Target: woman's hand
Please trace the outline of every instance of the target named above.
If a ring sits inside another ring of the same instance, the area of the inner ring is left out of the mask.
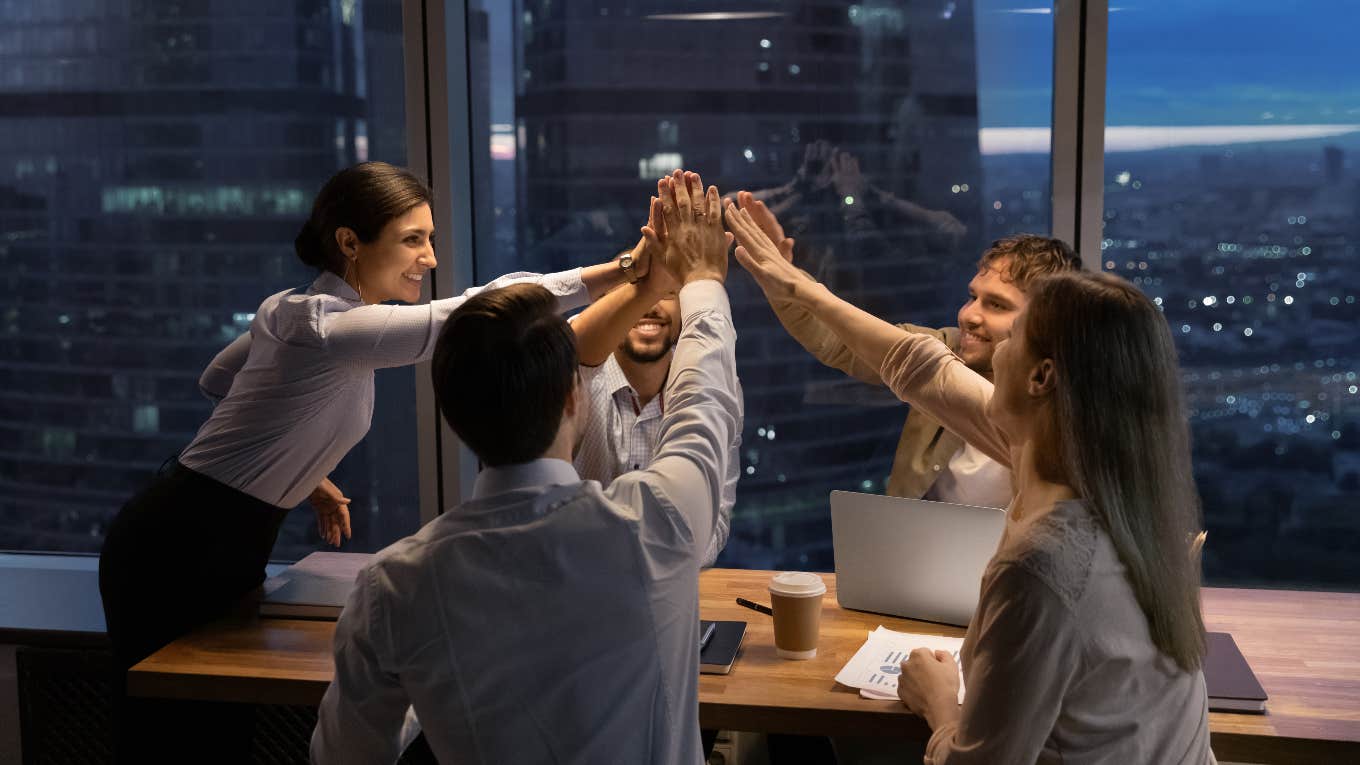
[[[786,236],[784,231],[775,214],[763,201],[756,199],[752,193],[744,190],[737,193],[736,200],[739,208],[749,213],[752,219],[761,230],[776,246],[780,254],[786,260],[792,263],[795,240]]]
[[[792,301],[797,302],[808,297],[810,291],[820,285],[808,275],[792,265],[792,240],[782,239],[787,242],[787,257],[762,229],[749,210],[741,209],[729,203],[726,213],[727,226],[735,237],[738,244],[735,253],[737,260],[755,279],[769,300]],[[774,234],[783,234],[781,229]]]
[[[924,718],[932,730],[959,719],[961,713],[958,702],[959,680],[959,668],[952,655],[946,651],[917,648],[900,664],[901,674],[898,679],[898,695],[903,704],[914,713]]]
[[[338,487],[327,478],[308,496],[316,516],[318,533],[326,543],[336,547],[340,547],[342,534],[345,539],[351,538],[349,507],[350,499],[344,496]]]

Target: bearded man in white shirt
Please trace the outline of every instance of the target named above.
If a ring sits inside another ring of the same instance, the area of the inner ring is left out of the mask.
[[[606,486],[624,473],[648,467],[655,456],[667,403],[666,387],[681,326],[677,282],[662,269],[641,280],[635,276],[600,299],[571,320],[577,333],[581,378],[589,408],[582,437],[574,456],[574,466],[582,479],[595,480]],[[739,421],[729,449],[733,457],[727,464],[719,513],[701,563],[706,567],[712,565],[727,542],[739,473],[739,447],[743,422]],[[659,237],[666,235],[660,199],[654,196],[646,233],[632,250],[619,255],[620,264],[656,262],[662,257]]]
[[[679,331],[665,393],[668,404],[651,467],[624,474],[607,487],[579,477],[570,461],[587,409],[572,330],[556,312],[553,297],[537,285],[519,285],[477,295],[449,317],[433,359],[435,390],[447,421],[486,465],[469,500],[380,553],[362,573],[335,630],[335,678],[322,701],[310,755],[316,764],[395,762],[407,705],[414,707],[433,755],[443,762],[526,763],[627,762],[696,765],[704,761],[698,723],[698,572],[718,515],[731,444],[741,418],[730,307],[722,284],[727,272],[727,244],[715,187],[702,194],[698,175],[678,173],[660,187],[666,227],[663,266],[679,281]]]

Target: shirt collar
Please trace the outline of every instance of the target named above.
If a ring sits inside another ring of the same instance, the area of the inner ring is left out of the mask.
[[[308,290],[309,294],[331,294],[352,301],[359,302],[360,298],[357,292],[340,276],[328,270],[322,272],[311,284]]]
[[[599,373],[603,380],[606,392],[612,396],[623,390],[632,391],[631,385],[612,352],[602,365]]]
[[[485,467],[478,476],[474,484],[472,498],[477,499],[504,493],[518,489],[579,483],[581,479],[571,463],[562,460],[550,458],[541,458],[524,463],[497,467]]]

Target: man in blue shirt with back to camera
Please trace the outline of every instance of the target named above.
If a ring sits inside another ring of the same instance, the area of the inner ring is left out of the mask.
[[[549,293],[536,285],[516,285],[474,296],[450,316],[434,351],[433,376],[443,415],[484,464],[470,499],[382,552],[362,571],[335,631],[335,677],[321,704],[310,755],[314,763],[391,763],[401,754],[400,732],[408,704],[420,720],[431,751],[442,762],[511,763],[648,763],[698,765],[704,760],[698,721],[699,628],[698,574],[719,510],[731,446],[741,415],[730,308],[725,290],[728,244],[715,187],[704,193],[698,175],[678,172],[660,184],[666,230],[661,267],[678,281],[682,329],[676,343],[659,442],[651,466],[622,475],[608,486],[581,480],[570,462],[587,414],[573,334]]]

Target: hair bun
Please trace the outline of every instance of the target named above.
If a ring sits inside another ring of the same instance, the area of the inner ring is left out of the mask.
[[[308,266],[319,269],[325,268],[325,254],[317,235],[315,227],[309,218],[296,237],[294,243],[295,252],[301,261]]]

